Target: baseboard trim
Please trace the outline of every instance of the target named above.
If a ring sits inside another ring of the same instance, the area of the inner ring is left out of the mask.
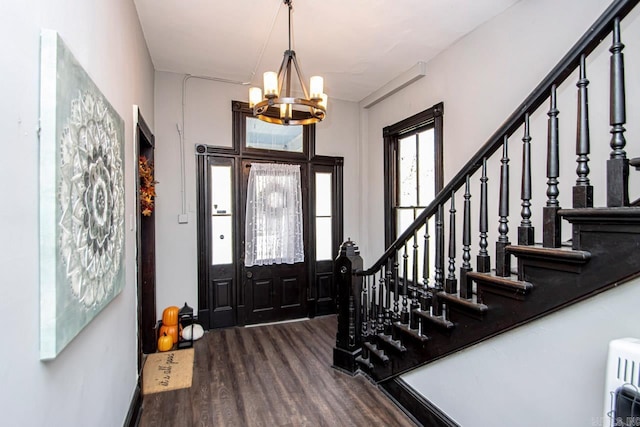
[[[127,416],[124,422],[123,427],[134,427],[138,426],[139,421],[141,413],[142,405],[142,395],[141,390],[139,385],[137,383],[134,391]]]
[[[436,406],[422,396],[418,394],[399,377],[396,377],[379,384],[380,389],[401,409],[419,425],[431,427],[460,427],[459,425]]]

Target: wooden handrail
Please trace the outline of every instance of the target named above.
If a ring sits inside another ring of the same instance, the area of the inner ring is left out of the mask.
[[[450,199],[451,195],[464,185],[467,177],[475,173],[482,165],[483,159],[488,158],[498,149],[502,146],[503,138],[509,137],[524,123],[525,115],[535,112],[549,96],[552,86],[558,86],[579,66],[581,55],[586,56],[593,51],[608,34],[612,32],[614,20],[623,18],[638,4],[640,0],[617,0],[612,3],[598,19],[561,60],[547,75],[500,127],[452,179],[434,198],[432,202],[418,215],[412,224],[389,246],[381,257],[369,269],[357,271],[357,275],[369,275],[378,271],[397,250],[401,248],[428,219],[436,213],[438,206]]]

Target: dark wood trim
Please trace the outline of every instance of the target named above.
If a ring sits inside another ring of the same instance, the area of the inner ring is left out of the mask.
[[[140,113],[138,111],[137,123],[138,129],[146,139],[148,144],[152,147],[155,147],[155,137],[151,131],[148,125]]]
[[[155,326],[156,322],[155,275],[156,271],[155,254],[155,212],[148,216],[142,216],[140,206],[140,179],[138,167],[138,160],[140,156],[145,156],[150,162],[154,163],[155,137],[138,109],[137,116],[137,139],[135,164],[136,190],[136,215],[137,219],[136,236],[137,256],[136,254],[137,276],[138,350],[138,374],[142,369],[142,355],[155,352],[156,344]]]
[[[123,424],[124,427],[134,427],[138,426],[142,412],[142,405],[143,399],[140,387],[140,379],[138,379],[130,405],[128,412]]]
[[[392,135],[398,135],[403,136],[414,132],[423,127],[430,122],[432,122],[435,117],[442,116],[444,108],[443,107],[443,103],[441,102],[427,109],[401,121],[389,126],[386,126],[383,130],[383,136]]]
[[[211,259],[209,255],[209,239],[210,227],[205,226],[210,216],[209,207],[209,197],[207,189],[207,185],[209,178],[208,157],[204,155],[207,151],[205,145],[200,145],[196,147],[196,171],[197,177],[196,181],[197,191],[196,195],[197,199],[197,210],[196,214],[197,222],[197,242],[198,296],[198,318],[203,327],[208,328],[210,323],[210,313],[207,300],[207,285],[210,281],[209,274],[209,260]]]
[[[458,424],[439,408],[422,396],[417,393],[400,378],[394,378],[379,384],[380,389],[404,412],[415,422],[419,425],[431,427],[460,427]]]
[[[442,102],[433,107],[434,125],[435,155],[435,194],[442,190],[444,183],[444,170],[443,153],[444,149],[443,126],[443,121],[444,107]]]
[[[393,207],[397,198],[397,185],[395,185],[397,173],[396,167],[397,165],[397,138],[390,134],[384,132],[384,166],[383,183],[384,199],[385,247],[394,240],[396,233],[396,224]]]
[[[332,254],[337,257],[339,248],[343,240],[343,167],[344,161],[343,157],[315,156],[310,163],[309,184],[309,193],[310,207],[309,211],[310,225],[310,235],[309,252],[311,261],[309,271],[309,316],[321,315],[335,313],[337,292],[335,282],[333,278],[333,259],[318,261],[314,242],[317,237],[317,232],[314,219],[316,215],[315,204],[316,193],[315,176],[316,172],[332,173],[332,234],[331,238]],[[319,293],[319,275],[324,275],[326,280],[330,280],[332,284],[331,297],[322,299]]]

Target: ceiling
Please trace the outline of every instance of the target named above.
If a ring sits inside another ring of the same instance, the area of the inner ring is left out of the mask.
[[[293,46],[307,84],[310,75],[322,75],[325,80],[325,91],[329,97],[358,102],[422,61],[426,62],[464,35],[518,1],[511,0],[293,0]],[[262,86],[262,73],[268,70],[277,71],[287,48],[287,8],[281,0],[134,0],[155,70],[219,78]]]

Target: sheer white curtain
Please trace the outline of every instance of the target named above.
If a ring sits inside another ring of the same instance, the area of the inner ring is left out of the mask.
[[[303,228],[300,165],[252,163],[248,180],[245,231],[245,266],[280,264],[291,264],[304,261]]]

